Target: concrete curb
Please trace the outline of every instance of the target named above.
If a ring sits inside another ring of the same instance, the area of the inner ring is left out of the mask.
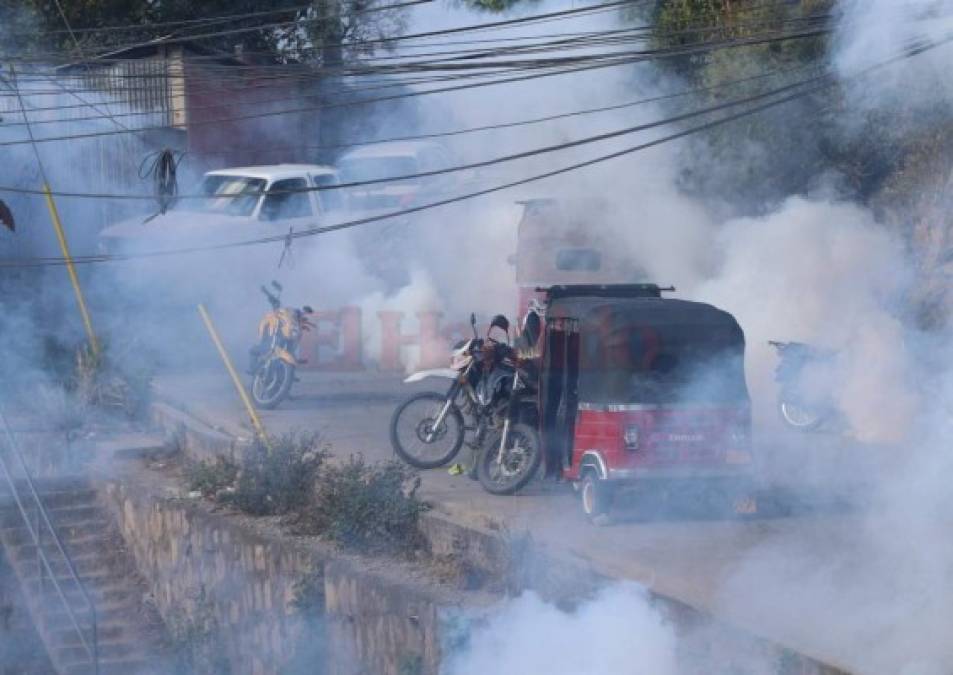
[[[240,438],[212,428],[194,417],[162,401],[151,404],[149,419],[164,435],[168,446],[180,449],[191,459],[197,461],[213,461],[218,458],[225,458],[239,463],[243,449],[252,443],[250,439]]]

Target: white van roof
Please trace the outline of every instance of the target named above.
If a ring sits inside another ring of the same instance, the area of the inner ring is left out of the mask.
[[[416,156],[422,149],[434,148],[446,151],[445,147],[437,143],[425,141],[407,141],[401,142],[396,141],[392,142],[377,143],[359,147],[346,152],[340,159],[379,157]]]
[[[299,164],[279,164],[275,165],[265,165],[229,168],[210,171],[205,175],[228,176],[244,176],[269,180],[279,180],[289,178],[300,177],[306,175],[336,175],[335,168],[325,165]]]

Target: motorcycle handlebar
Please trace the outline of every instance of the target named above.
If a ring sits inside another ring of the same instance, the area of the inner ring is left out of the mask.
[[[262,285],[260,289],[264,295],[265,295],[273,309],[278,309],[280,306],[280,299],[269,291],[266,286]]]

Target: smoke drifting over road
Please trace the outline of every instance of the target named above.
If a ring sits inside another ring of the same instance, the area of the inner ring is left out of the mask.
[[[277,267],[281,244],[255,246],[224,254],[120,263],[103,268],[90,287],[98,326],[122,323],[124,308],[175,298],[181,304],[146,338],[166,350],[207,352],[193,308],[198,301],[210,302],[231,345],[240,350],[253,341],[255,321],[266,306],[256,296],[258,285],[276,277],[285,285],[287,303],[329,310],[351,303],[363,309],[363,337],[374,362],[379,310],[404,311],[406,333],[415,333],[415,312],[441,310],[448,321],[463,321],[469,313],[511,312],[515,305],[513,269],[506,261],[514,249],[520,198],[554,196],[600,197],[610,201],[627,217],[609,225],[619,247],[649,280],[677,285],[681,297],[709,301],[735,314],[748,336],[748,380],[755,404],[757,441],[764,450],[811,454],[810,471],[826,473],[826,485],[848,479],[816,458],[834,435],[778,441],[771,339],[806,341],[837,352],[831,366],[814,373],[815,386],[827,391],[843,413],[851,451],[861,464],[875,463],[863,490],[871,511],[771,533],[728,575],[719,592],[718,608],[756,632],[789,633],[807,648],[837,656],[863,673],[925,675],[953,670],[953,648],[943,632],[953,620],[949,574],[953,551],[947,543],[950,409],[950,356],[946,335],[925,337],[913,323],[910,302],[917,267],[907,240],[882,226],[868,207],[830,197],[834,190],[795,195],[753,218],[722,217],[722,207],[687,196],[678,189],[685,147],[676,143],[479,201],[294,243],[295,267]],[[528,595],[508,602],[446,666],[447,675],[542,673],[550,675],[666,675],[677,672],[676,635],[636,587],[615,587],[569,614]],[[630,69],[607,69],[420,99],[416,118],[388,117],[378,128],[434,131],[511,121],[645,97],[685,87],[673,76],[645,63]],[[840,3],[832,64],[843,76],[901,52],[913,38],[944,39],[952,30],[953,2],[857,1]],[[906,127],[950,112],[949,46],[905,62],[845,90],[849,113],[842,120],[846,136],[860,134],[868,116],[908,106],[919,113]],[[663,117],[660,107],[648,105],[615,112],[458,137],[447,143],[460,163],[526,150]],[[43,354],[20,338],[38,331],[32,310],[5,299],[0,362],[19,373],[35,369]],[[454,180],[454,192],[590,158],[618,146],[608,142],[504,165]],[[13,202],[21,229],[15,236],[0,228],[3,256],[58,255],[49,236],[27,240],[48,227],[41,200],[23,197]],[[71,169],[70,156],[43,150],[54,188],[81,191],[139,192],[143,186],[126,181],[93,186]],[[61,204],[77,254],[95,251],[94,208],[67,199]],[[411,19],[411,32],[479,22],[483,17],[442,3]],[[58,318],[73,316],[60,267],[38,279]],[[23,145],[8,164],[18,184],[36,186],[35,160]],[[573,22],[576,32],[619,27],[614,13]],[[107,120],[66,125],[59,132],[110,128]],[[562,649],[584,635],[591,640],[584,651]],[[50,105],[50,97],[26,94],[28,105]],[[11,140],[21,132],[0,127],[0,139]],[[565,6],[545,3],[524,11],[541,12]],[[508,38],[547,32],[523,27]],[[887,464],[878,464],[883,447],[892,453]],[[419,356],[408,352],[404,364],[412,368]],[[838,176],[821,176],[817,182],[837,184]],[[158,268],[163,286],[145,271]],[[713,170],[707,157],[690,160]],[[70,147],[86,158],[95,150]]]

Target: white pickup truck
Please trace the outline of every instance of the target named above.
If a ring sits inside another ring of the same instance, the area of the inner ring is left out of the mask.
[[[318,224],[326,213],[338,210],[341,198],[338,190],[320,191],[305,188],[338,184],[337,172],[330,166],[297,164],[273,165],[223,169],[206,173],[199,187],[182,189],[183,194],[205,196],[200,199],[182,198],[167,212],[144,221],[142,217],[128,220],[106,228],[100,234],[100,249],[107,254],[142,250],[157,250],[209,243],[235,242],[287,233],[292,228],[299,230]]]

